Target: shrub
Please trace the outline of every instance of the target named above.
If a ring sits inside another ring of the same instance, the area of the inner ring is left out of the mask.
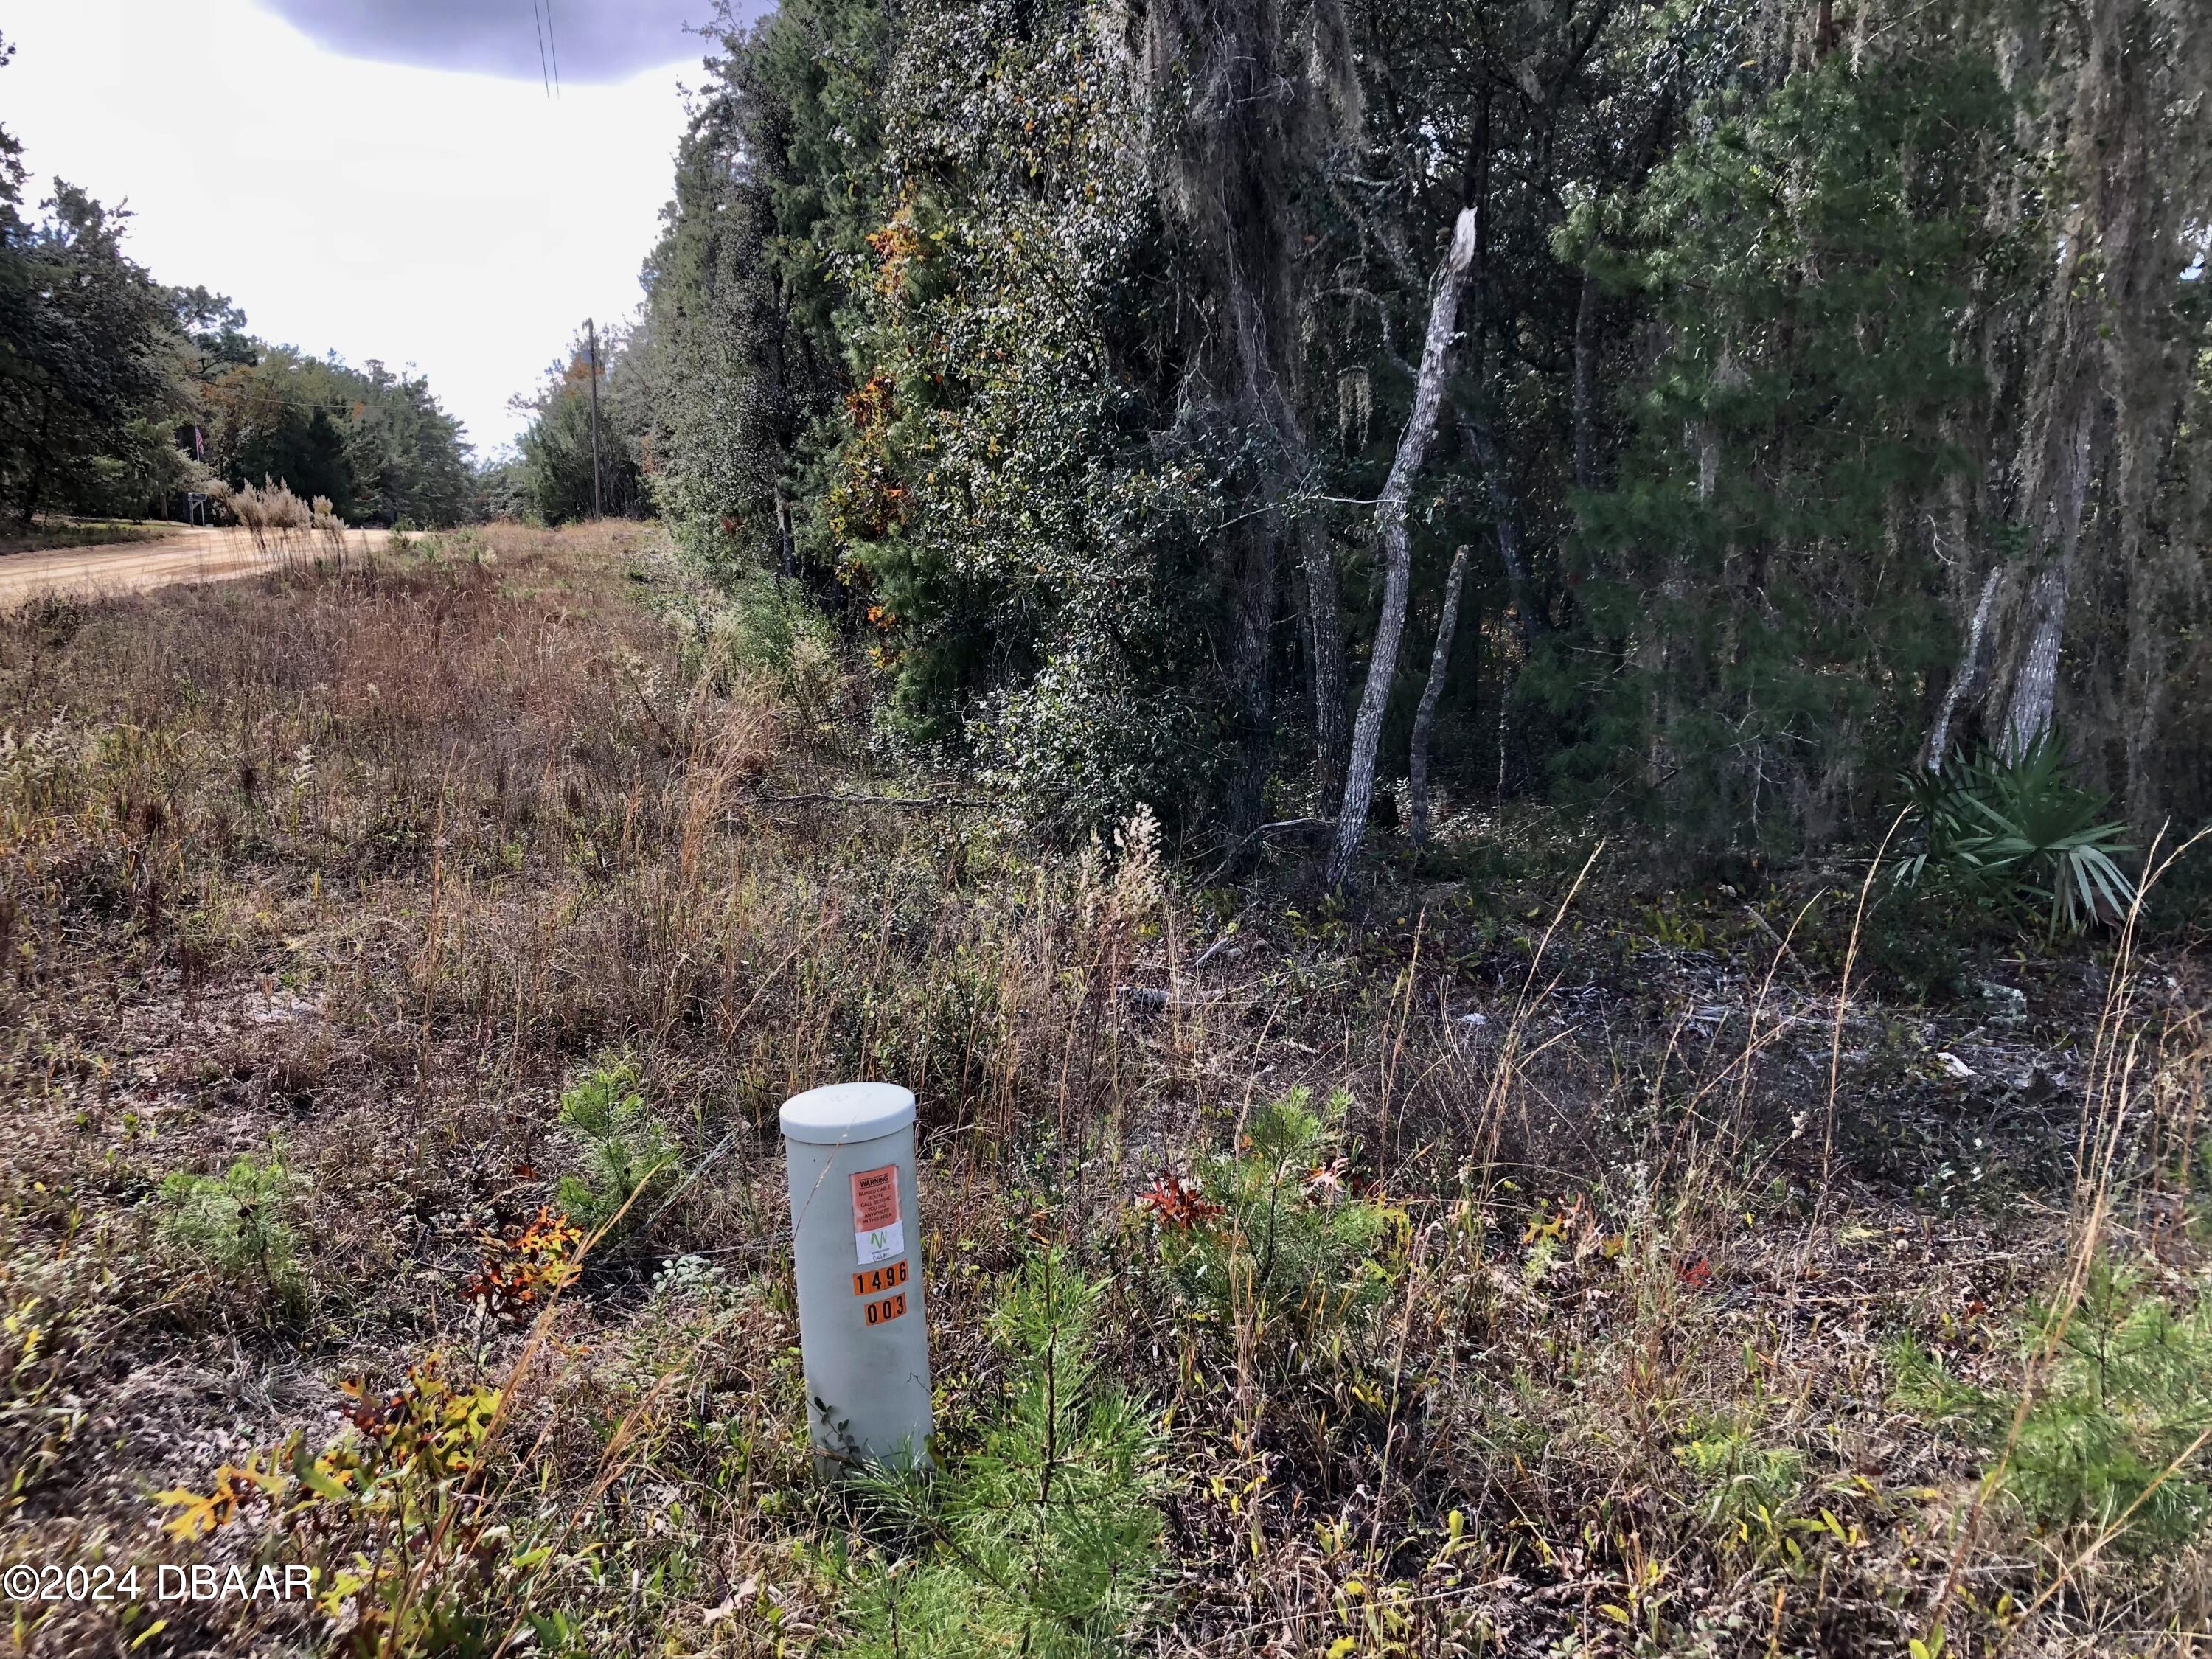
[[[1689,1441],[1675,1448],[1676,1457],[1698,1488],[1693,1505],[1700,1519],[1734,1544],[1763,1543],[1780,1536],[1783,1523],[1803,1480],[1805,1456],[1795,1449],[1762,1446],[1743,1425],[1723,1422],[1700,1424]]]
[[[307,1285],[296,1261],[296,1237],[287,1217],[295,1194],[307,1183],[286,1168],[280,1152],[273,1148],[265,1160],[242,1156],[219,1177],[174,1171],[162,1182],[159,1195],[167,1210],[158,1230],[163,1243],[195,1257],[219,1277],[235,1284],[258,1285],[273,1292],[288,1311],[296,1312],[306,1304]]]
[[[2046,913],[2046,937],[2081,933],[2094,921],[2113,919],[2124,913],[2135,897],[2136,886],[2114,860],[2128,852],[2123,823],[2103,820],[2108,799],[2075,783],[2061,739],[2048,729],[2018,757],[1954,758],[1938,770],[1908,776],[1906,785],[1921,845],[1899,866],[1898,884],[1913,887],[1932,871],[1945,872],[2019,920],[2039,909]]]
[[[835,627],[800,585],[754,570],[730,578],[717,602],[702,609],[698,621],[714,656],[713,665],[739,679],[750,674],[767,673],[778,681],[806,717],[818,720],[829,715],[836,703],[841,672]]]
[[[2164,1298],[2147,1290],[2140,1274],[2100,1261],[2057,1349],[2050,1371],[2024,1420],[2007,1479],[2008,1489],[2041,1525],[2107,1528],[2133,1508],[2129,1530],[2146,1541],[2179,1543],[2195,1537],[2212,1516],[2212,1491],[2201,1478],[2212,1466],[2201,1452],[2160,1480],[2212,1418],[2212,1305],[2201,1303],[2192,1317],[2179,1317]],[[2058,1316],[2045,1308],[2034,1316],[2033,1334],[2043,1338]]]
[[[854,1655],[1070,1656],[1094,1652],[1120,1633],[1136,1611],[1159,1559],[1162,1441],[1146,1410],[1128,1395],[1104,1384],[1091,1346],[1101,1286],[1078,1271],[1057,1248],[1026,1262],[993,1313],[992,1338],[1012,1364],[1013,1381],[976,1447],[937,1477],[880,1472],[860,1477],[860,1490],[876,1516],[915,1553],[889,1564],[869,1553],[842,1563]]]
[[[626,1056],[605,1057],[562,1094],[561,1121],[584,1138],[586,1164],[582,1173],[563,1176],[557,1188],[558,1204],[588,1235],[619,1226],[626,1231],[643,1220],[638,1208],[672,1171],[676,1152],[637,1087],[638,1073]]]
[[[337,1437],[317,1454],[301,1433],[217,1469],[207,1491],[175,1488],[155,1495],[171,1513],[163,1529],[183,1543],[198,1543],[246,1516],[273,1520],[304,1543],[309,1553],[319,1609],[349,1633],[343,1650],[359,1654],[482,1656],[501,1650],[526,1626],[535,1643],[557,1638],[562,1620],[532,1606],[555,1551],[538,1541],[557,1522],[497,1525],[472,1485],[490,1457],[506,1405],[500,1388],[453,1379],[434,1352],[410,1370],[398,1387],[381,1393],[356,1380],[343,1385],[354,1401]],[[555,1639],[544,1651],[570,1651]]]

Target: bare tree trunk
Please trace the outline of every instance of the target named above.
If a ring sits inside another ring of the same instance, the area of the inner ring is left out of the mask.
[[[2002,580],[2004,566],[1993,566],[1985,577],[1956,673],[1945,692],[1927,743],[1923,765],[1929,771],[1940,771],[1948,755],[1951,726],[1958,705],[1978,675],[1981,653],[1990,613]]]
[[[1326,525],[1310,516],[1299,527],[1307,600],[1316,752],[1316,781],[1319,796],[1324,802],[1341,788],[1344,773],[1346,738],[1344,701],[1346,675],[1340,582]]]
[[[1406,521],[1413,482],[1423,465],[1436,428],[1456,328],[1457,309],[1476,251],[1480,214],[1472,206],[1460,210],[1448,250],[1432,285],[1432,299],[1413,403],[1376,507],[1376,527],[1387,556],[1384,599],[1352,738],[1346,784],[1327,873],[1331,886],[1341,884],[1358,856],[1371,798],[1381,730],[1403,630],[1410,578],[1410,538]]]
[[[2059,428],[2050,440],[2057,453],[2045,476],[2049,479],[2038,540],[2043,560],[2028,588],[2017,625],[2020,639],[2001,738],[2004,753],[2016,759],[2051,726],[2072,563],[2078,544],[2090,470],[2091,440],[2096,411],[2098,376],[2093,362],[2074,365],[2067,411],[2052,418]],[[2079,319],[2074,326],[2089,327],[2088,319]]]
[[[2130,341],[2158,331],[2149,320],[2165,304],[2180,262],[2164,257],[2172,213],[2153,161],[2152,82],[2160,52],[2150,8],[2142,0],[2101,0],[2088,8],[2089,34],[2068,130],[2069,183],[2078,204],[2063,227],[2061,258],[2051,285],[2051,335],[2031,394],[2023,459],[2023,502],[2036,557],[2011,641],[2011,678],[2002,738],[2006,752],[2016,757],[2052,725],[2070,585],[2091,480],[2106,470],[2097,453],[2106,432],[2118,432],[2124,462],[2141,434],[2146,389],[2155,401],[2158,378]],[[2108,398],[2115,406],[2115,421],[2103,419]]]
[[[2049,729],[2053,717],[2058,658],[2063,638],[2068,586],[2068,560],[2055,556],[2046,562],[2030,590],[2026,612],[2027,641],[2014,678],[2002,737],[2004,752],[2017,759]]]
[[[1456,548],[1447,580],[1429,674],[1417,711],[1412,733],[1408,770],[1410,791],[1409,838],[1415,846],[1425,845],[1428,832],[1427,775],[1430,744],[1434,717],[1444,684],[1455,636],[1468,549],[1463,544]]]

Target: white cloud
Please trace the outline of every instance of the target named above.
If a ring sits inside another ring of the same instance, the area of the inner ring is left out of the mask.
[[[607,85],[566,83],[556,102],[533,82],[358,61],[333,55],[246,0],[44,0],[0,25],[19,52],[0,75],[0,118],[21,141],[38,191],[56,173],[135,212],[128,246],[161,281],[224,291],[245,309],[253,332],[312,351],[417,367],[484,453],[512,439],[518,427],[506,400],[532,385],[587,315],[620,319],[639,303],[638,268],[654,241],[684,118],[677,82],[700,80],[696,60]]]

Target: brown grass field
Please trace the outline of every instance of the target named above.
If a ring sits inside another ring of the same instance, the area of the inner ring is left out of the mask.
[[[1085,1362],[1152,1425],[1140,1486],[1161,1518],[1157,1569],[1128,1584],[1121,1634],[1043,1623],[1023,1650],[1297,1655],[2207,1654],[2212,1334],[2198,1122],[2207,1057],[2202,969],[2184,952],[2116,933],[2067,951],[1982,947],[1966,996],[1917,1003],[1860,943],[1863,863],[1711,891],[1674,892],[1571,823],[1533,811],[1459,844],[1460,875],[1397,860],[1343,905],[1286,865],[1244,890],[1206,889],[1139,823],[1093,849],[1040,848],[948,781],[884,775],[863,742],[864,665],[805,685],[730,648],[732,623],[641,526],[438,536],[356,564],[88,603],[49,597],[0,622],[0,1088],[11,1140],[0,1219],[3,1562],[137,1571],[140,1595],[14,1596],[11,1653],[769,1655],[907,1650],[860,1610],[921,1546],[808,1476],[775,1108],[791,1091],[846,1076],[904,1081],[921,1099],[925,1252],[944,1455],[982,1444],[1024,1380],[989,1313],[1011,1274],[1054,1247],[1097,1290]],[[654,1174],[589,1249],[563,1226],[611,1154],[563,1117],[562,1094],[593,1074],[635,1091]],[[1286,1279],[1256,1211],[1206,1202],[1269,1106],[1300,1085],[1351,1096],[1340,1135],[1258,1176],[1269,1238],[1304,1242]],[[164,1600],[143,1588],[191,1564],[315,1567],[317,1600]]]

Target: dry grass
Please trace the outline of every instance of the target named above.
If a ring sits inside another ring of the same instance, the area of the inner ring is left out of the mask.
[[[321,559],[343,565],[346,555],[343,522],[335,514],[331,500],[319,495],[303,501],[284,483],[266,481],[259,488],[249,483],[234,488],[218,483],[213,489],[212,499],[247,531],[259,556],[285,566]]]
[[[1295,887],[1191,893],[1132,825],[1117,848],[1040,853],[981,811],[846,799],[960,793],[873,778],[811,699],[729,663],[673,570],[635,529],[435,538],[404,556],[82,609],[49,602],[0,629],[0,1072],[16,1137],[0,1222],[14,1368],[0,1429],[11,1475],[8,1559],[344,1561],[364,1533],[257,1498],[205,1538],[161,1533],[156,1490],[204,1493],[255,1449],[337,1441],[346,1378],[391,1389],[422,1359],[498,1403],[481,1453],[404,1526],[393,1603],[28,1607],[15,1627],[21,1652],[286,1652],[343,1638],[364,1652],[438,1651],[408,1611],[469,1601],[508,1651],[771,1653],[834,1642],[839,1598],[819,1549],[857,1524],[807,1482],[774,1109],[787,1092],[836,1076],[896,1077],[922,1098],[927,1249],[941,1418],[957,1440],[1003,1382],[982,1310],[1036,1236],[1065,1239],[1108,1286],[1103,1358],[1170,1425],[1170,1568],[1132,1641],[1167,1653],[1895,1653],[1942,1626],[1950,1653],[2202,1653],[2209,1583],[2203,1540],[2147,1551],[2032,1518],[1990,1475],[2008,1453],[1900,1394],[1894,1339],[1912,1335],[1964,1382],[2021,1400],[2027,1305],[2123,1254],[2185,1309],[2202,1279],[2196,1139],[2207,1048],[2191,963],[2041,959],[1996,968],[2031,992],[2032,1023],[1837,996],[1857,878],[1808,918],[1800,895],[1650,899],[1585,847],[1528,845],[1495,880],[1382,887],[1350,915]],[[1301,1083],[1350,1090],[1362,1146],[1346,1175],[1390,1216],[1379,1303],[1318,1323],[1241,1300],[1217,1316],[1171,1292],[1139,1193],[1230,1146],[1251,1106]],[[556,1115],[560,1089],[611,1048],[635,1062],[679,1166],[540,1314],[495,1318],[471,1288],[581,1156]],[[276,1150],[297,1185],[283,1205],[306,1290],[295,1304],[165,1234],[161,1181]]]

